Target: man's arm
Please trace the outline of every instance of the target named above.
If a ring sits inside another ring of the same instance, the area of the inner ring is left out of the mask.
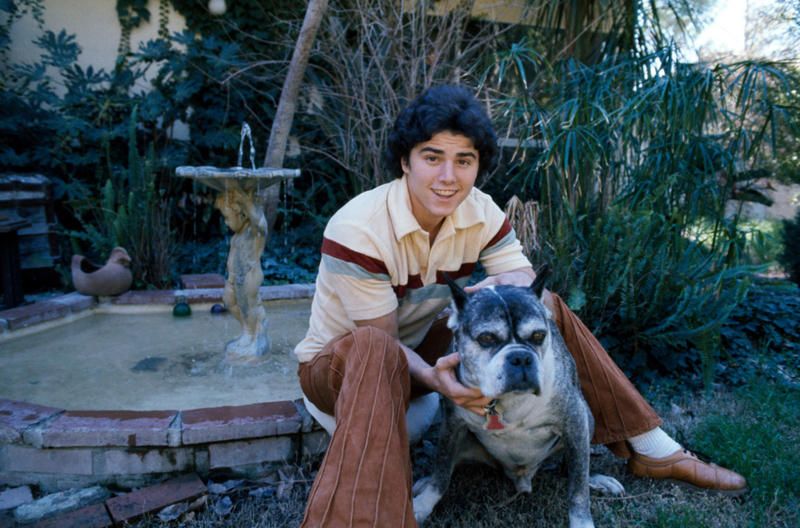
[[[486,415],[484,407],[490,405],[491,399],[484,397],[478,389],[471,389],[460,384],[456,378],[454,368],[460,361],[457,353],[450,354],[439,359],[433,367],[429,365],[414,351],[400,343],[408,361],[410,375],[417,383],[446,397],[456,404],[480,415]],[[355,321],[356,326],[360,327],[371,326],[382,330],[397,340],[399,336],[397,310],[376,319]]]

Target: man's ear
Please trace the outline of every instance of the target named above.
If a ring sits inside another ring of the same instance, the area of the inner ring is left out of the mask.
[[[402,156],[400,160],[402,169],[404,174],[409,174],[410,172],[410,167],[408,163],[408,156]]]

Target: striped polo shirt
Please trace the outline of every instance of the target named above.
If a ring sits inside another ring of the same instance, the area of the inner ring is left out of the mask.
[[[450,303],[450,291],[444,279],[443,271],[462,286],[466,285],[478,261],[482,263],[489,276],[531,266],[502,210],[486,194],[475,188],[459,207],[445,220],[431,248],[428,235],[413,216],[406,175],[399,179],[357,196],[338,211],[329,221],[323,235],[322,253],[307,337],[295,347],[295,353],[301,362],[309,361],[332,339],[356,328],[354,321],[375,319],[397,310],[400,342],[413,349],[422,341],[435,316]]]

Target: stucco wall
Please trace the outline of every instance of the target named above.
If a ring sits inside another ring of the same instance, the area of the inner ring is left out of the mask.
[[[52,30],[57,36],[62,30],[75,35],[75,40],[82,50],[77,63],[85,69],[91,66],[96,71],[100,69],[111,71],[115,66],[122,28],[117,17],[115,0],[44,0],[44,24],[41,28],[30,14],[16,21],[11,31],[11,47],[9,51],[9,63],[32,63],[40,61],[42,51],[34,42],[47,30]],[[144,23],[131,32],[131,50],[136,51],[142,43],[158,37],[159,6],[158,0],[149,0],[148,7],[151,14],[150,23]],[[171,34],[182,31],[185,27],[185,19],[170,6],[168,29]],[[188,127],[180,122],[176,122],[171,133],[176,139],[189,139]],[[147,77],[139,80],[135,90],[147,90],[150,86],[147,79],[157,74],[157,68],[149,68]],[[48,71],[57,80],[57,71]]]
[[[9,57],[11,63],[30,63],[38,61],[42,50],[33,43],[46,30],[50,30],[57,34],[64,30],[69,34],[75,34],[77,42],[83,51],[77,63],[84,68],[91,66],[96,70],[100,68],[110,71],[115,65],[120,38],[121,28],[117,17],[115,0],[44,0],[44,27],[40,28],[32,16],[28,15],[15,22],[10,35],[12,41]],[[151,16],[150,22],[143,24],[131,33],[131,49],[136,50],[141,42],[157,38],[159,11],[158,0],[150,0],[148,6]],[[168,26],[170,33],[182,31],[185,26],[184,18],[170,7],[169,22]]]
[[[746,202],[743,204],[737,201],[730,201],[727,208],[726,213],[730,215],[736,212],[741,204],[742,210],[742,214],[746,217],[758,220],[776,220],[792,218],[797,214],[798,206],[793,205],[792,201],[794,197],[800,195],[800,185],[784,185],[776,183],[770,183],[772,188],[762,189],[763,193],[774,201],[773,205],[769,207],[763,204],[752,202]]]

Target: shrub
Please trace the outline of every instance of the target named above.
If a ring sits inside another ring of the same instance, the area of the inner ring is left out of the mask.
[[[799,207],[793,219],[783,219],[782,226],[783,249],[779,257],[779,261],[793,282],[800,285],[800,209]]]
[[[172,247],[174,241],[169,225],[168,204],[165,191],[157,186],[158,167],[152,146],[146,158],[139,155],[136,137],[137,114],[134,110],[129,122],[129,159],[126,169],[111,172],[98,192],[71,203],[79,215],[83,230],[68,232],[71,237],[89,242],[95,254],[104,262],[113,247],[122,246],[127,250],[132,260],[131,267],[135,285],[162,288],[169,287],[173,255]],[[98,181],[103,177],[102,165],[98,165]]]

